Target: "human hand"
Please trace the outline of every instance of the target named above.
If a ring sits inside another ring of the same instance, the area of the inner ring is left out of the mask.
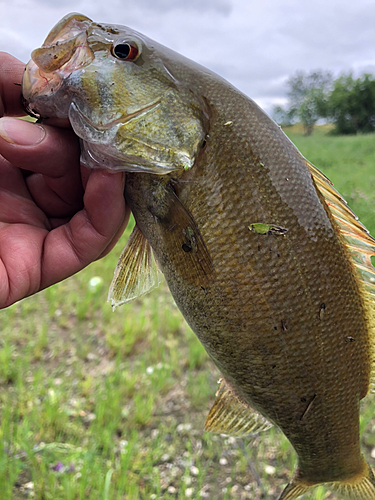
[[[125,177],[123,173],[110,173],[104,170],[91,170],[79,165],[79,140],[65,124],[54,120],[54,125],[36,124],[10,117],[25,115],[21,102],[21,82],[24,64],[7,54],[0,52],[0,118],[0,153],[0,308],[6,307],[19,300],[70,276],[109,252],[122,234],[129,217],[129,212],[126,208],[123,193]]]

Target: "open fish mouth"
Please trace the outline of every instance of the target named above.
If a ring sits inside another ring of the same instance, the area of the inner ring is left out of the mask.
[[[69,14],[62,19],[51,31],[40,48],[34,50],[31,55],[31,59],[27,65],[23,76],[22,87],[22,98],[26,111],[33,116],[47,115],[55,111],[57,116],[65,118],[68,110],[59,111],[47,104],[47,109],[43,109],[43,113],[39,112],[39,105],[34,101],[37,96],[39,102],[43,97],[47,98],[58,91],[67,77],[76,70],[88,65],[94,60],[94,55],[87,42],[88,29],[92,23],[91,19],[80,14]]]
[[[86,42],[88,33],[88,28],[92,23],[91,19],[79,14],[70,14],[64,18],[53,28],[40,48],[34,50],[31,55],[31,58],[38,67],[44,72],[49,73],[58,70],[69,61],[74,63],[77,68],[80,61],[82,64],[82,53],[84,48],[88,49]],[[80,55],[80,59],[75,58],[77,51]]]

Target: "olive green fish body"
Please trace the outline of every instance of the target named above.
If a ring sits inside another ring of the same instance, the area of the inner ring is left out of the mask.
[[[311,483],[339,480],[357,472],[362,463],[359,447],[359,402],[369,390],[369,339],[365,316],[350,262],[327,209],[319,197],[305,163],[293,146],[272,123],[261,134],[263,144],[252,143],[247,137],[253,137],[262,116],[254,104],[241,102],[231,108],[229,92],[225,108],[219,111],[217,133],[214,122],[196,168],[167,183],[163,179],[164,203],[173,196],[170,190],[172,185],[182,204],[191,215],[211,257],[214,270],[208,282],[191,281],[180,274],[179,259],[185,257],[182,231],[180,244],[170,245],[168,231],[176,221],[165,216],[165,206],[160,210],[152,194],[160,178],[133,174],[127,176],[126,196],[141,230],[151,243],[175,300],[187,320],[226,379],[240,396],[283,430],[297,451],[304,479]],[[285,236],[253,234],[247,227],[252,220],[276,222],[289,230]],[[234,120],[227,133],[223,123],[228,115]]]
[[[24,77],[23,94],[28,111],[45,116],[69,116],[73,128],[82,141],[82,161],[91,168],[102,167],[126,171],[125,197],[136,219],[136,227],[120,258],[111,287],[110,298],[114,307],[151,289],[157,282],[152,253],[164,274],[175,301],[224,377],[205,425],[207,430],[240,436],[268,428],[270,421],[280,427],[297,451],[298,465],[292,480],[279,499],[294,500],[314,484],[329,483],[343,498],[375,500],[375,480],[359,449],[359,404],[371,388],[374,355],[373,340],[374,330],[373,303],[375,276],[369,257],[375,253],[375,243],[326,178],[303,158],[296,148],[258,106],[219,76],[127,28],[97,24],[82,15],[68,15],[54,28],[42,47],[34,51]]]

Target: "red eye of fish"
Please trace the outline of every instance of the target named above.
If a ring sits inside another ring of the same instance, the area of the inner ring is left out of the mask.
[[[120,43],[112,47],[112,54],[117,58],[121,60],[131,61],[135,61],[139,55],[140,52],[138,48],[135,44],[127,43]]]

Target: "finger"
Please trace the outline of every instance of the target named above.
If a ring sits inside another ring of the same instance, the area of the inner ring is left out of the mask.
[[[65,128],[71,129],[71,125],[69,120],[68,118],[44,117],[46,118],[42,118],[41,123],[45,125],[56,127]]]
[[[0,156],[0,190],[6,190],[15,194],[31,200],[31,196],[27,187],[25,181],[22,171],[14,166],[4,158]]]
[[[60,178],[52,178],[39,174],[32,174],[26,178],[26,183],[29,191],[36,205],[50,218],[64,218],[72,216],[79,210],[83,208],[83,190],[79,173],[79,164],[77,164],[76,169],[68,173],[64,176]]]
[[[17,224],[36,228],[49,229],[51,226],[49,221],[43,212],[36,206],[34,202],[12,191],[0,187],[0,224],[1,228],[5,224]],[[8,246],[8,242],[5,238],[2,242],[4,245]],[[3,246],[1,244],[1,250],[3,250]]]
[[[125,204],[125,214],[123,222],[114,236],[112,240],[102,253],[98,256],[97,260],[100,259],[109,254],[112,249],[113,249],[125,230],[129,221],[131,211],[128,205]]]
[[[48,233],[47,229],[33,225],[23,224],[8,224],[0,223],[0,242],[6,243],[1,247],[0,274],[0,303],[1,307],[7,307],[18,300],[35,293],[40,290],[40,268],[41,252],[43,248],[43,242]]]
[[[25,64],[20,61],[9,54],[0,51],[0,116],[8,115],[11,116],[20,116],[26,114],[21,103],[21,84],[23,72],[25,68]]]
[[[72,160],[79,161],[79,141],[76,135],[72,131],[45,125],[30,122],[14,118],[4,117],[0,119],[0,154],[6,158],[13,164],[20,168],[43,174],[55,178],[59,178],[64,175],[71,164]],[[51,170],[51,159],[53,159],[53,167]]]
[[[44,251],[42,265],[41,287],[44,288],[65,278],[77,272],[96,259],[113,243],[115,237],[119,237],[119,231],[123,227],[126,215],[125,202],[123,194],[124,174],[120,173],[114,174],[99,170],[92,172],[87,183],[84,199],[85,208],[74,216],[69,223],[55,229],[48,234],[44,244]]]
[[[83,191],[80,174],[79,149],[79,141],[72,131],[44,125],[32,123],[14,118],[0,118],[0,154],[18,168],[34,172],[25,179],[31,195],[38,206],[50,217],[62,217],[73,214],[82,207],[82,199]]]

